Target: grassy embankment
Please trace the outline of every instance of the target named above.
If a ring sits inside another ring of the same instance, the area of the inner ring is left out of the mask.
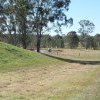
[[[20,48],[4,43],[0,42],[0,71],[5,70],[9,70],[18,69],[24,67],[37,67],[44,66],[48,64],[52,64],[56,62],[57,60],[52,59],[48,57],[42,55],[38,53],[29,51],[27,50],[23,50],[25,49]],[[34,66],[31,66],[32,65]]]

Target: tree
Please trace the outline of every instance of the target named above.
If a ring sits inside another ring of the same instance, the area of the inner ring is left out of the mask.
[[[51,48],[52,44],[52,37],[49,35],[43,35],[42,38],[42,43],[41,43],[43,48]]]
[[[37,52],[40,52],[41,39],[42,35],[45,31],[50,29],[49,24],[54,26],[57,27],[58,27],[58,28],[60,32],[60,27],[63,25],[67,25],[65,24],[70,23],[72,22],[72,18],[68,19],[67,18],[66,14],[63,12],[66,12],[68,9],[69,3],[70,5],[70,0],[30,0],[33,5],[32,8],[33,6],[33,10],[31,10],[30,15],[30,16],[34,16],[32,17],[33,19],[33,28],[37,35]]]
[[[19,32],[21,33],[21,39],[23,47],[25,50],[27,47],[27,43],[28,37],[27,33],[28,35],[27,30],[27,14],[29,10],[29,0],[15,0],[15,5],[16,3],[14,11],[16,15],[16,18],[18,25]]]
[[[92,33],[95,27],[95,25],[91,22],[88,20],[81,20],[79,23],[79,26],[80,24],[81,28],[79,28],[78,32],[81,33],[82,36],[85,37],[85,35],[89,35],[87,34]]]
[[[52,40],[52,47],[60,48],[64,48],[64,41],[63,37],[58,34],[59,35],[55,35]]]
[[[72,31],[68,33],[66,39],[67,44],[70,49],[73,49],[78,47],[79,39],[75,31]]]
[[[15,8],[16,4],[16,1],[19,1],[17,0],[0,0],[0,11],[1,9],[0,16],[0,32],[2,33],[2,37],[6,37],[7,42],[14,45],[17,45],[18,39],[19,39],[18,36],[19,38],[17,30],[19,28],[17,24],[16,17],[16,13],[14,12],[17,12],[17,8],[15,11],[16,6]]]
[[[3,34],[7,29],[6,30],[6,26],[5,28],[7,18],[5,14],[5,9],[4,4],[5,0],[0,0],[0,32],[2,36]]]
[[[84,47],[87,49],[95,49],[96,47],[95,42],[93,36],[87,35],[84,39],[85,43],[84,41]]]
[[[100,34],[96,34],[94,37],[95,44],[97,48],[100,48]]]
[[[79,22],[79,26],[80,24],[81,28],[79,28],[78,32],[81,33],[80,40],[81,45],[84,47],[85,45],[84,46],[85,42],[85,37],[86,37],[90,34],[88,33],[92,33],[95,27],[95,25],[91,22],[88,20],[82,20]]]
[[[4,31],[5,28],[7,32],[9,30],[11,31],[9,32],[11,35],[12,37],[12,34],[13,28],[15,32],[13,33],[19,34],[19,35],[21,38],[22,45],[25,50],[27,47],[27,40],[29,32],[37,34],[37,52],[40,52],[41,38],[44,32],[49,31],[47,30],[53,29],[49,26],[56,27],[57,27],[58,31],[61,31],[61,27],[62,25],[66,25],[73,22],[72,18],[68,19],[67,20],[66,12],[68,9],[70,2],[70,0],[0,0],[0,5],[2,2],[3,6],[1,4],[0,6],[0,10],[2,14],[0,14],[0,19],[2,15],[6,14],[6,18],[5,20],[7,23],[10,19],[11,20],[9,24],[10,27],[8,28],[5,27],[9,25],[4,26],[4,21],[2,25]],[[8,17],[12,15],[13,17],[13,18],[15,21],[14,23],[12,22],[12,17]],[[13,36],[15,36],[14,34]]]
[[[1,11],[2,10],[0,17],[0,18],[4,19],[2,21],[1,28],[0,26],[2,32],[6,31],[4,32],[8,32],[9,36],[8,34],[10,42],[10,43],[16,45],[17,41],[17,37],[19,33],[20,37],[19,39],[22,39],[20,40],[24,49],[28,48],[27,47],[28,41],[29,41],[28,39],[28,35],[26,34],[28,34],[27,30],[28,30],[27,26],[28,28],[27,23],[27,15],[29,14],[27,14],[29,10],[29,0],[1,0],[0,3],[1,4],[3,5],[1,6],[0,7],[1,9],[2,7]]]

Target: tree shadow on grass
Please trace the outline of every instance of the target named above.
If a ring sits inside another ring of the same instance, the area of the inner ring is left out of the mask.
[[[42,54],[49,57],[60,60],[66,62],[73,63],[77,63],[85,65],[87,64],[92,65],[100,65],[100,61],[90,61],[78,60],[67,59],[54,56],[48,54],[42,53],[40,54]]]

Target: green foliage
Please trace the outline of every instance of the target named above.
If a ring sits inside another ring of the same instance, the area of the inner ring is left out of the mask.
[[[79,28],[78,32],[81,33],[80,40],[81,45],[87,49],[90,48],[95,48],[96,47],[94,42],[93,38],[89,36],[89,33],[92,33],[95,27],[95,25],[91,22],[88,20],[82,20],[79,22],[79,26],[80,24],[81,28]]]
[[[46,48],[52,48],[50,47],[57,48],[64,48],[64,40],[62,36],[58,35],[53,36],[47,35],[43,35],[42,38],[42,42],[41,40],[42,44],[41,42],[41,47]]]
[[[83,38],[84,37],[80,36],[80,42],[83,47],[85,47],[85,49],[96,49],[97,47],[96,42],[94,37],[89,35],[87,35]]]
[[[60,48],[64,48],[64,41],[63,37],[59,35],[55,35],[52,40],[52,47]]]
[[[67,25],[67,23],[71,23],[71,25],[73,21],[72,18],[68,19],[66,13],[63,12],[66,11],[67,11],[70,3],[70,0],[64,0],[60,1],[56,0],[23,0],[1,0],[0,2],[1,14],[0,14],[2,17],[0,17],[0,21],[2,19],[5,21],[2,21],[2,25],[0,26],[0,30],[4,31],[9,30],[10,38],[11,43],[13,44],[13,41],[15,42],[14,44],[16,44],[16,35],[14,39],[13,39],[12,35],[14,31],[15,36],[17,32],[17,34],[21,34],[21,41],[20,41],[25,49],[27,48],[27,34],[35,32],[37,35],[37,49],[38,53],[40,50],[41,40],[42,34],[43,34],[45,30],[49,30],[50,29],[48,23],[54,23],[50,25],[55,26],[60,32],[60,27],[63,25]]]
[[[43,48],[51,48],[52,46],[52,37],[49,35],[44,35],[43,34],[42,39],[41,43],[42,42],[41,44]]]
[[[94,37],[94,41],[97,48],[100,48],[100,34],[96,34]]]
[[[86,49],[93,48],[95,48],[95,45],[94,40],[92,36],[88,36],[84,38],[84,45]]]
[[[68,33],[66,38],[67,46],[71,49],[77,48],[78,47],[79,39],[75,31],[72,31]]]
[[[92,33],[95,27],[95,25],[91,22],[88,20],[81,20],[79,23],[79,26],[80,24],[81,28],[79,28],[78,32],[81,33],[82,36],[85,37],[85,35],[88,35],[88,33]]]

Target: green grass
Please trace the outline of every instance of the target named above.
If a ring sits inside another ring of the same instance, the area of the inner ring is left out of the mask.
[[[25,50],[21,48],[16,47],[5,43],[0,42],[0,71],[3,70],[9,70],[16,69],[22,67],[28,67],[32,65],[34,66],[32,67],[36,67],[41,65],[44,66],[48,64],[52,64],[57,61],[48,57],[44,56],[41,54],[34,52],[30,52],[32,51]]]

